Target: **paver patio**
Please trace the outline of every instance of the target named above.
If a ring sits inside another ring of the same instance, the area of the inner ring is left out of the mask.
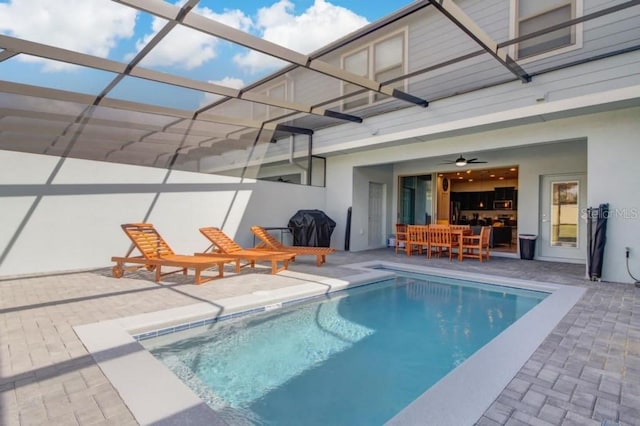
[[[272,276],[267,269],[252,271],[245,268],[239,275],[233,275],[198,286],[192,284],[192,278],[173,274],[160,284],[152,281],[151,272],[132,273],[120,279],[111,278],[110,268],[93,271],[0,281],[0,424],[5,425],[120,425],[137,424],[127,407],[76,336],[72,326],[149,312],[263,290],[295,285],[308,274],[335,277],[350,275],[347,264],[378,259],[586,287],[587,293],[546,339],[478,422],[483,425],[640,425],[640,290],[629,284],[591,282],[584,278],[584,266],[493,257],[491,261],[481,264],[474,260],[448,262],[448,258],[427,260],[424,256],[394,256],[392,248],[358,253],[335,253],[322,268],[315,267],[315,260],[301,258],[292,264],[289,271]]]

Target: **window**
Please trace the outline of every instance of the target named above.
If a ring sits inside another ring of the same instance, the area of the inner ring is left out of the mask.
[[[276,100],[286,100],[286,85],[284,82],[280,84],[269,89],[268,94],[269,98]],[[285,111],[282,107],[269,106],[267,114],[269,118],[276,117],[285,113]]]
[[[578,209],[579,204],[578,195],[579,193],[578,182],[574,181],[568,182],[552,182],[551,228],[551,246],[577,247],[578,239],[578,216],[579,218]]]
[[[515,0],[516,27],[515,32],[516,37],[526,35],[570,20],[582,14],[582,0]],[[518,43],[515,48],[515,58],[522,59],[542,55],[547,53],[552,54],[579,47],[581,41],[582,23],[574,26],[567,27]]]
[[[375,81],[382,82],[404,75],[404,37],[400,35],[380,42],[374,45],[374,58],[373,77]],[[403,80],[399,80],[392,87],[404,89],[404,84]],[[385,96],[377,93],[373,96],[375,101],[382,99]]]
[[[265,120],[271,118],[276,117],[285,113],[283,108],[273,106],[269,106],[254,102],[252,105],[252,115],[254,120]],[[261,94],[275,100],[287,100],[286,91],[286,81],[266,89]]]
[[[343,64],[345,70],[358,75],[368,77],[369,71],[369,49],[367,48],[344,58]],[[367,97],[359,97],[357,98],[350,98],[345,101],[343,105],[344,109],[350,109],[365,105],[369,103]],[[345,82],[343,85],[343,93],[346,94],[353,93],[361,89],[359,86]]]
[[[382,82],[404,75],[406,66],[405,43],[405,31],[373,43],[364,48],[343,57],[343,68],[352,73]],[[349,98],[343,102],[343,109],[347,110],[362,106],[384,99],[386,96],[376,93],[366,93],[360,96]],[[345,82],[343,86],[343,95],[360,91],[361,87]],[[403,79],[391,84],[392,87],[404,90],[406,85]]]

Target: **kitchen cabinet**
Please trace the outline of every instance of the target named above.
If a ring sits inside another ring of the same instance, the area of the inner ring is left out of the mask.
[[[460,210],[491,210],[493,205],[494,195],[494,191],[469,191],[465,192],[451,192],[451,201],[460,203]]]
[[[514,201],[514,199],[515,187],[495,187],[494,190],[494,199],[497,200],[507,200]]]

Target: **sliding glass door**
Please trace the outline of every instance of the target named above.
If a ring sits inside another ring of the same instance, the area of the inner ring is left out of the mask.
[[[431,223],[432,213],[432,175],[417,175],[415,176],[405,176],[399,177],[399,193],[398,216],[398,223],[411,224],[427,224]]]

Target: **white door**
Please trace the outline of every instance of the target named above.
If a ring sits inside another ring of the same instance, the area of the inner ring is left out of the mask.
[[[541,191],[540,234],[536,242],[538,257],[542,259],[586,262],[587,252],[587,242],[586,223],[584,215],[586,200],[586,176],[582,174],[568,174],[564,175],[544,175],[541,180]]]
[[[370,182],[369,187],[368,225],[368,248],[375,248],[386,245],[385,244],[383,233],[384,213],[383,207],[384,205],[384,184]]]

